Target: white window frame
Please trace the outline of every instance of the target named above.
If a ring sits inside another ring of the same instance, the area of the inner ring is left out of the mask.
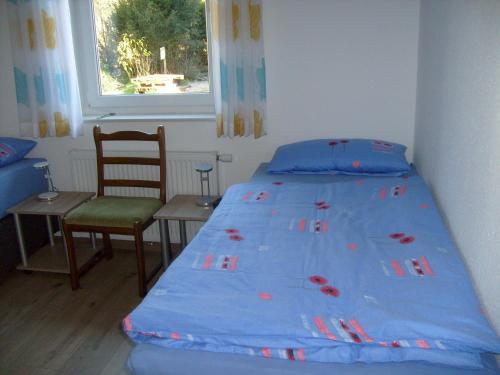
[[[145,95],[141,94],[129,95],[100,95],[100,78],[96,45],[96,35],[92,0],[78,0],[70,2],[75,50],[83,114],[87,116],[112,114],[121,115],[149,115],[153,114],[197,116],[202,115],[213,116],[215,112],[211,79],[209,79],[209,93],[152,94]],[[208,48],[211,48],[209,23],[210,19],[208,1],[206,1],[207,32]],[[209,77],[211,77],[210,51],[209,54]]]

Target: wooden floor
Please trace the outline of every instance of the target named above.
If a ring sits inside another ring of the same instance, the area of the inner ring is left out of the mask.
[[[81,280],[81,290],[71,291],[67,275],[36,272],[29,274],[18,271],[12,272],[0,286],[0,374],[104,374],[108,375],[127,374],[125,367],[126,359],[132,347],[130,340],[122,333],[120,326],[121,321],[141,300],[138,296],[135,253],[129,250],[116,250],[113,260],[103,260],[85,275]],[[146,253],[149,267],[160,260],[159,252],[151,251]]]

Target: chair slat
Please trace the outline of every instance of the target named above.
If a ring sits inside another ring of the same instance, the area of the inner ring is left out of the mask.
[[[158,166],[161,164],[161,160],[158,158],[135,157],[103,157],[102,161],[104,165],[105,164],[112,164],[135,165],[154,165]]]
[[[100,133],[99,137],[101,141],[153,141],[158,142],[159,138],[157,134],[150,134],[142,132],[136,131],[119,131],[112,133],[107,134],[105,133]]]
[[[103,186],[107,186],[130,187],[138,187],[151,188],[160,189],[161,185],[160,181],[144,180],[139,180],[119,179],[103,179],[102,184]]]

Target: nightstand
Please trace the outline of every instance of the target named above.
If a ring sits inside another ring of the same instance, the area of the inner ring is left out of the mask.
[[[204,208],[197,205],[196,202],[200,197],[196,195],[176,195],[171,199],[154,215],[154,219],[159,220],[163,263],[165,268],[168,266],[169,262],[172,258],[172,249],[169,235],[168,220],[175,220],[179,222],[179,226],[181,246],[181,250],[187,245],[186,225],[186,221],[194,221],[203,222],[207,221],[213,211],[213,207]]]
[[[40,271],[62,273],[69,274],[68,255],[64,236],[62,232],[62,220],[67,213],[78,206],[92,198],[96,194],[91,192],[60,192],[58,198],[50,202],[40,201],[34,196],[8,209],[7,212],[12,213],[14,217],[22,261],[22,265],[18,265],[17,269],[27,271]],[[46,220],[50,243],[40,249],[28,258],[26,252],[24,241],[24,236],[19,215],[41,215],[46,216]],[[79,262],[84,262],[95,255],[95,237],[91,236],[92,244],[92,248],[79,251],[80,255]],[[57,217],[62,236],[61,241],[55,241],[52,227],[51,216]]]

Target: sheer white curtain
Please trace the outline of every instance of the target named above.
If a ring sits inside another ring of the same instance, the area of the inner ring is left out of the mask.
[[[8,0],[7,5],[14,66],[14,72],[20,129],[20,134],[27,137],[68,136],[77,137],[82,131],[82,116],[75,61],[68,0]]]
[[[217,121],[217,135],[230,137],[254,135],[256,139],[267,133],[266,109],[266,77],[262,17],[262,0],[211,0],[209,4],[211,27],[211,53],[213,68],[213,83]]]

